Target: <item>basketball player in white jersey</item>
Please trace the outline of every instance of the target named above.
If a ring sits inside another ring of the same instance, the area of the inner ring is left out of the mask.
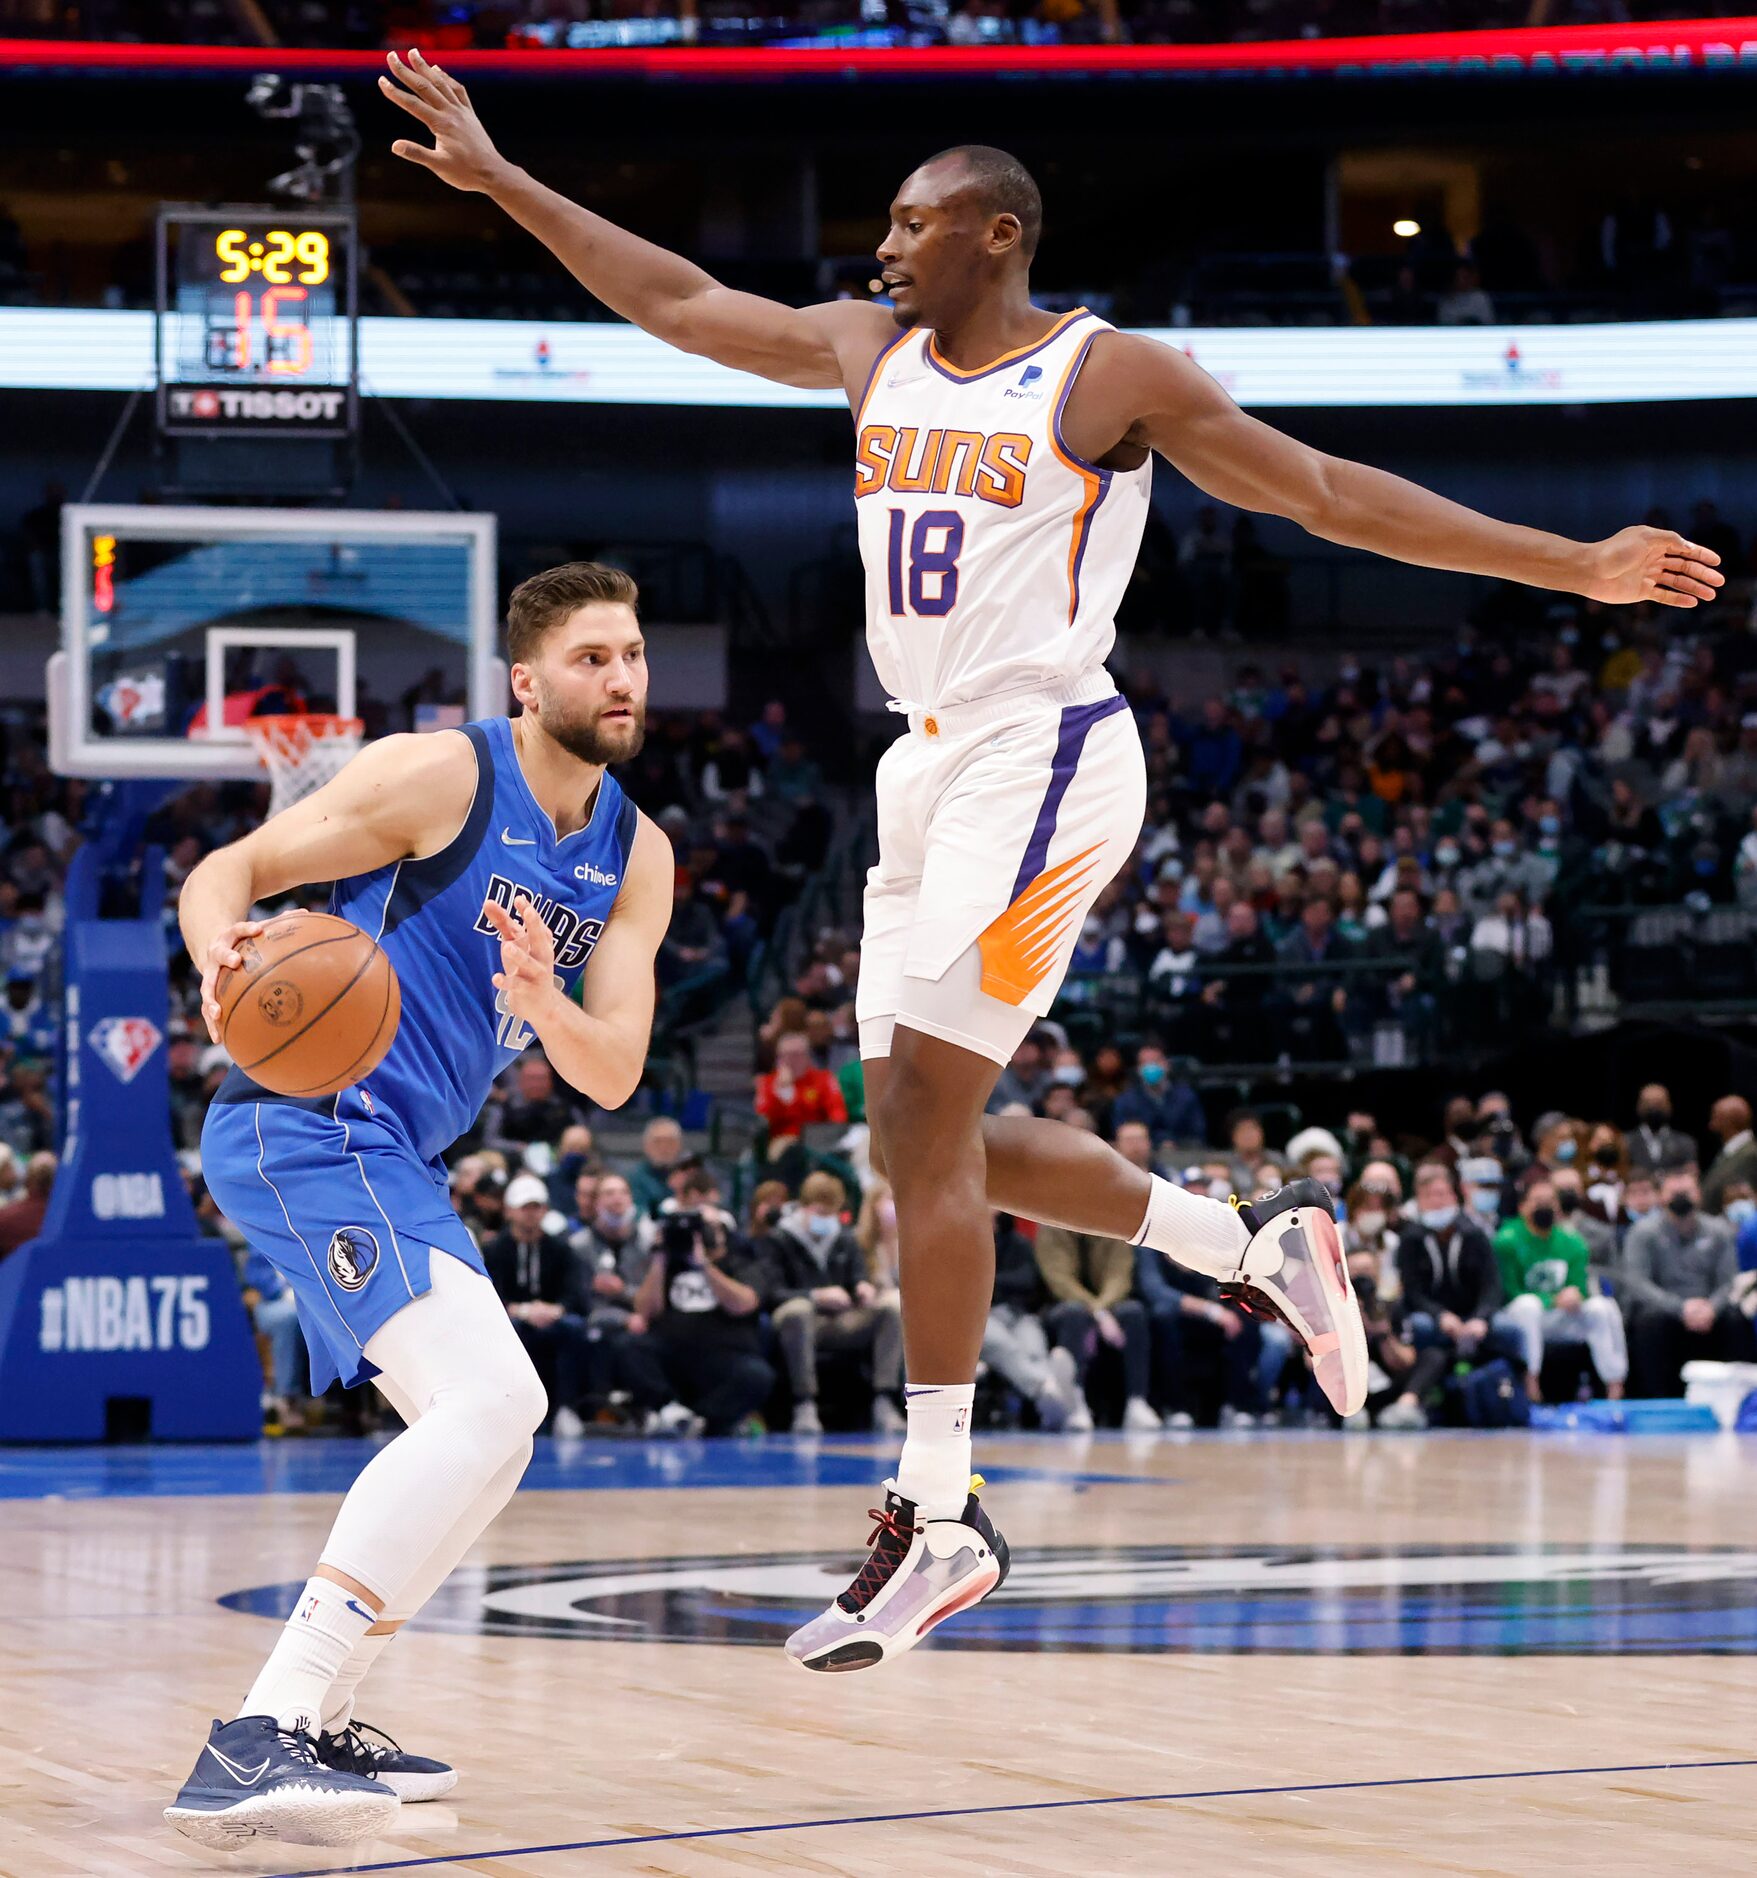
[[[1027,274],[1042,220],[1038,188],[1017,161],[989,147],[958,147],[929,160],[902,183],[878,257],[892,308],[849,301],[798,309],[726,289],[704,271],[562,198],[497,153],[458,82],[417,54],[392,58],[381,89],[435,136],[393,148],[457,188],[486,193],[614,311],[677,348],[791,385],[842,389],[856,417],[856,498],[873,661],[909,727],[882,759],[877,778],[880,860],[868,879],[858,1011],[875,1155],[893,1183],[899,1224],[908,1376],[906,1444],[858,1578],[787,1646],[805,1667],[847,1671],[883,1663],[992,1591],[1006,1574],[1007,1550],[971,1491],[969,1416],[992,1279],[990,1207],[1154,1247],[1290,1323],[1333,1405],[1346,1415],[1365,1398],[1366,1346],[1325,1191],[1302,1180],[1255,1207],[1226,1208],[1132,1167],[1092,1136],[1051,1121],[984,1116],[999,1069],[1054,998],[1087,908],[1133,852],[1144,810],[1144,762],[1133,721],[1103,667],[1142,532],[1155,450],[1218,501],[1292,518],[1317,536],[1428,566],[1479,573],[1616,601],[1692,607],[1722,585],[1715,554],[1668,531],[1638,526],[1589,544],[1491,520],[1386,473],[1317,452],[1247,415],[1186,356],[1080,311],[1056,317],[1032,305]]]

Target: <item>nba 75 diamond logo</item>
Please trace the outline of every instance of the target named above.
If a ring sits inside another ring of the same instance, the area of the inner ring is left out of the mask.
[[[129,1083],[152,1055],[161,1040],[161,1031],[149,1020],[139,1017],[102,1019],[90,1031],[90,1043],[103,1062],[122,1083]]]

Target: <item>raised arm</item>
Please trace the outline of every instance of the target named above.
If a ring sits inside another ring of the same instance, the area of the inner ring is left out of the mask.
[[[231,844],[208,855],[187,877],[178,900],[179,923],[191,957],[202,970],[202,1009],[212,1031],[219,1014],[213,987],[219,971],[241,964],[235,942],[260,930],[247,916],[256,902],[308,883],[352,877],[405,858],[435,853],[453,838],[468,812],[476,782],[475,758],[463,734],[447,731],[425,735],[397,734],[369,744],[327,784]]]
[[[403,139],[392,144],[393,153],[428,169],[459,190],[484,193],[551,251],[592,294],[618,314],[676,348],[795,387],[859,389],[879,351],[896,335],[884,309],[861,302],[835,302],[803,309],[728,289],[698,266],[586,210],[507,161],[494,146],[459,81],[414,51],[406,62],[393,52],[388,61],[393,77],[380,77],[381,91],[433,133],[433,146]]]
[[[1096,462],[1121,443],[1156,450],[1208,494],[1235,507],[1284,516],[1321,538],[1418,565],[1495,576],[1620,604],[1648,600],[1686,609],[1711,598],[1723,582],[1717,554],[1669,530],[1637,525],[1592,544],[1495,520],[1389,473],[1313,449],[1245,413],[1207,373],[1180,352],[1138,335],[1114,334],[1097,342],[1070,399],[1063,430],[1076,451]]]

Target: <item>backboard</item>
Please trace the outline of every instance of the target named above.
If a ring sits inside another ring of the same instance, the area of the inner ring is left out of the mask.
[[[495,600],[496,523],[488,514],[68,504],[62,517],[62,644],[48,672],[51,766],[61,774],[91,777],[253,778],[261,771],[243,722],[255,712],[328,711],[366,719],[368,736],[394,730],[440,728],[506,709],[508,695]]]

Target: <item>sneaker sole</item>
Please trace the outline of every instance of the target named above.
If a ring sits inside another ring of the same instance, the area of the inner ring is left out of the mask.
[[[1326,1292],[1335,1329],[1335,1354],[1342,1368],[1341,1401],[1336,1398],[1319,1374],[1317,1380],[1336,1412],[1345,1418],[1365,1404],[1368,1356],[1359,1303],[1347,1274],[1345,1253],[1333,1219],[1318,1208],[1304,1208],[1292,1214],[1289,1222],[1298,1224],[1300,1211],[1307,1213],[1310,1222],[1300,1228],[1318,1242],[1311,1258],[1320,1286]],[[1274,1276],[1244,1280],[1247,1288],[1266,1297],[1308,1352],[1312,1351],[1312,1338],[1303,1326],[1303,1315]]]
[[[233,1850],[255,1837],[320,1846],[344,1846],[379,1837],[392,1828],[401,1803],[393,1794],[325,1794],[314,1791],[307,1793],[286,1792],[252,1797],[215,1811],[175,1806],[164,1809],[163,1818],[180,1833],[209,1849]]]
[[[379,1783],[398,1795],[402,1803],[420,1803],[435,1800],[449,1793],[457,1786],[459,1777],[456,1769],[448,1768],[441,1772],[432,1773],[379,1771],[376,1777]]]
[[[852,1638],[808,1659],[794,1658],[805,1670],[834,1673],[854,1671],[878,1666],[910,1651],[941,1623],[980,1602],[998,1588],[1006,1575],[1007,1563],[1000,1554],[992,1552],[979,1569],[948,1591],[938,1604],[931,1606],[909,1631],[897,1635],[869,1632]]]

